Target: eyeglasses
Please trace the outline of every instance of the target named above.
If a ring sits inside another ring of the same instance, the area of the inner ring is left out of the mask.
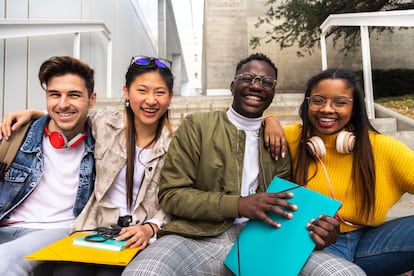
[[[248,73],[244,73],[235,76],[235,79],[239,79],[242,83],[249,85],[253,85],[256,80],[259,80],[261,84],[265,90],[270,90],[274,88],[276,84],[277,81],[272,77],[268,76],[259,76],[252,74]]]
[[[119,234],[120,233],[121,227],[117,225],[113,225],[110,227],[98,227],[92,230],[86,230],[76,231],[74,232],[94,231],[95,233],[85,236],[84,239],[85,241],[94,242],[104,242],[108,240],[116,238]],[[71,233],[72,234],[75,232]]]
[[[143,66],[151,64],[151,62],[154,62],[156,66],[163,69],[167,69],[171,70],[172,64],[172,63],[170,60],[159,58],[143,56],[134,56],[136,57],[132,57],[130,64],[131,66],[133,63]]]
[[[330,101],[330,106],[337,111],[338,110],[340,110],[349,105],[352,104],[353,99],[343,96],[338,96],[328,100],[322,96],[316,95],[308,97],[305,98],[307,99],[309,104],[309,108],[314,111],[318,111],[323,107],[325,106],[328,101]]]

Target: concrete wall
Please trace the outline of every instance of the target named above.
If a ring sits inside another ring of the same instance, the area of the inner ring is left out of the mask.
[[[253,36],[262,36],[269,27],[263,25],[259,28],[255,28],[254,24],[257,23],[257,18],[264,15],[267,9],[264,5],[265,1],[255,1],[233,0],[222,1],[218,0],[206,0],[205,4],[204,47],[205,51],[203,68],[204,86],[204,92],[208,94],[227,92],[234,73],[235,66],[240,59],[252,53],[259,52],[265,53],[273,60],[279,69],[279,74],[277,90],[284,93],[293,92],[302,92],[308,79],[322,68],[320,48],[315,49],[314,55],[302,57],[296,55],[298,47],[292,47],[281,50],[279,46],[273,42],[268,44],[264,43],[254,50],[249,47],[249,39]],[[372,69],[407,68],[414,69],[414,48],[411,43],[414,39],[414,28],[403,30],[395,27],[393,35],[384,33],[378,36],[374,33],[370,39],[372,64]],[[328,38],[327,42],[328,56],[328,67],[346,67],[354,69],[362,69],[361,47],[356,47],[346,55],[334,49],[332,42]]]
[[[247,36],[247,8],[249,3],[254,1],[242,0],[225,1],[219,0],[205,0],[204,30],[203,49],[203,63],[202,67],[203,85],[203,95],[208,90],[221,90],[228,91],[230,81],[234,75],[235,66],[240,59],[246,55],[248,51]]]

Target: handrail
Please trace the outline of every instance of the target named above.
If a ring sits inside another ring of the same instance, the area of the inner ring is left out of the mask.
[[[414,27],[414,10],[397,10],[395,11],[384,11],[357,13],[335,14],[330,14],[320,26],[321,32],[320,38],[321,46],[322,68],[323,70],[327,68],[326,34],[331,26],[360,26],[361,47],[363,68],[364,84],[364,88],[366,97],[366,105],[368,116],[371,119],[375,118],[375,112],[373,94],[370,48],[368,27],[373,26],[390,26],[394,27],[399,26]]]
[[[107,97],[111,97],[112,63],[112,46],[111,33],[103,21],[91,20],[32,20],[0,19],[0,39],[16,38],[23,37],[55,35],[74,33],[74,51],[73,56],[80,58],[80,33],[96,32],[100,32],[104,35],[108,42],[107,45]]]

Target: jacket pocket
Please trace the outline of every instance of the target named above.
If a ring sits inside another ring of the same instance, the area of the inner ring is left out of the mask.
[[[10,182],[18,184],[20,183],[24,183],[28,177],[29,176],[29,172],[18,169],[13,167],[9,167],[11,168],[5,173],[4,181],[6,182]]]
[[[4,181],[1,182],[0,189],[0,213],[2,213],[15,204],[27,193],[33,188],[29,183],[34,183],[29,179],[31,174],[27,171],[13,167],[11,167],[5,174]]]

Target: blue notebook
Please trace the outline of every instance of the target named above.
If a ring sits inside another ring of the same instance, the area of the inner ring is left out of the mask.
[[[125,247],[125,240],[119,241],[112,239],[105,240],[104,242],[97,242],[89,241],[85,240],[85,236],[80,236],[82,237],[77,237],[73,239],[73,245],[77,245],[82,246],[94,248],[106,250],[117,251],[121,251],[126,248]]]
[[[250,220],[242,231],[225,260],[224,263],[236,276],[263,275],[298,275],[304,265],[316,246],[305,226],[312,219],[324,215],[333,216],[341,206],[341,202],[324,195],[316,192],[283,179],[275,177],[268,187],[267,192],[279,192],[289,189],[295,196],[287,201],[298,205],[298,210],[292,211],[293,215],[293,219],[288,219],[272,213],[268,213],[268,216],[282,224],[281,228],[274,228],[260,220]]]

